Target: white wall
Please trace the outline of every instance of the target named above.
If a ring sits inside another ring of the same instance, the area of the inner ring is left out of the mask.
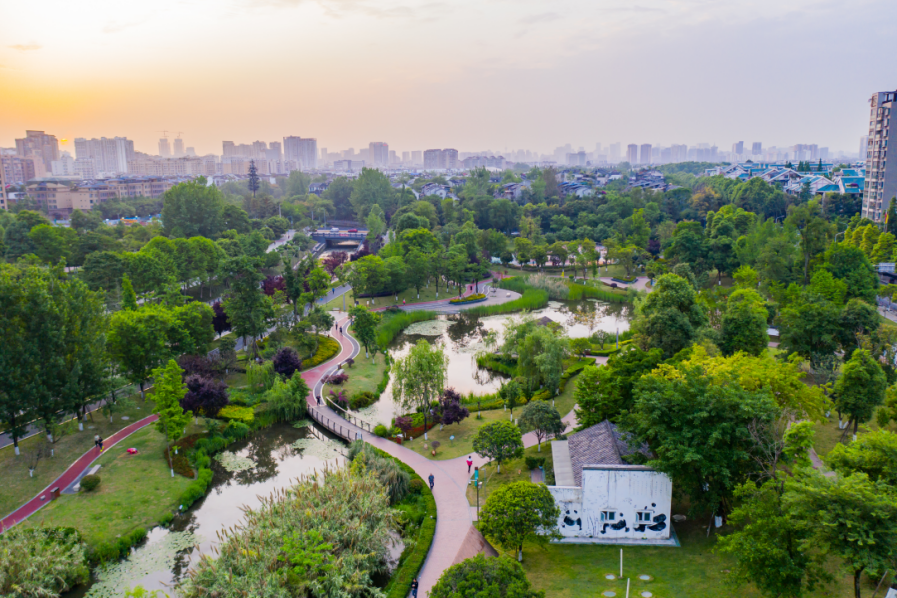
[[[548,487],[561,511],[557,528],[564,537],[648,539],[666,539],[670,537],[671,502],[672,486],[671,480],[664,474],[640,466],[585,466],[582,473],[583,487]],[[613,521],[602,521],[602,511],[611,511],[615,513]],[[637,513],[641,511],[649,514],[650,520],[646,522],[637,521]]]

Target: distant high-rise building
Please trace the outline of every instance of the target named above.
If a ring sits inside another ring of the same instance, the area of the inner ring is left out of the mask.
[[[629,144],[627,147],[626,161],[629,162],[630,166],[634,166],[638,164],[638,144]]]
[[[454,149],[432,149],[423,152],[423,165],[425,169],[450,169],[459,168],[458,151]]]
[[[51,169],[54,176],[75,176],[74,159],[69,152],[63,151],[58,160],[53,161],[51,164],[52,168]]]
[[[174,157],[181,157],[185,155],[184,146],[184,141],[179,137],[174,140]]]
[[[870,136],[866,135],[861,137],[860,142],[860,148],[858,156],[860,161],[865,161],[867,157],[867,154],[869,137]]]
[[[415,165],[419,165],[423,163],[423,151],[411,151],[411,160]]]
[[[81,173],[92,171],[95,175],[99,173],[110,174],[120,174],[128,172],[128,162],[134,159],[135,154],[133,141],[123,137],[107,138],[103,137],[99,139],[75,138],[75,157],[76,166],[80,164]],[[93,163],[92,169],[83,165],[88,161]]]
[[[890,199],[897,196],[897,151],[888,152],[887,146],[889,135],[891,109],[895,107],[895,98],[897,91],[875,93],[870,100],[871,108],[867,150],[862,216],[880,222],[883,214],[887,211]]]
[[[407,151],[403,151],[402,156],[402,162],[407,165],[411,160],[411,152]]]
[[[566,164],[572,166],[585,166],[587,161],[588,156],[585,151],[581,151],[574,153],[566,153]]]
[[[399,163],[398,162],[397,152],[394,150],[389,150],[389,163],[390,165],[395,164]]]
[[[8,203],[8,197],[6,189],[6,179],[4,169],[0,163],[0,210],[6,210],[9,208]]]
[[[714,145],[709,148],[709,162],[719,162],[719,151],[718,146]]]
[[[389,147],[387,143],[383,142],[372,142],[369,144],[370,160],[374,168],[381,167],[385,167],[389,165]]]
[[[168,138],[160,138],[158,145],[158,155],[162,157],[169,157],[172,155],[171,148]]]
[[[266,152],[266,156],[268,160],[283,161],[282,143],[277,141],[269,143],[269,148]]]
[[[744,153],[744,143],[742,140],[732,144],[732,154],[736,156],[742,156]]]
[[[640,150],[641,164],[650,164],[652,161],[652,144],[642,144]]]
[[[287,162],[294,161],[298,164],[301,170],[311,170],[317,168],[318,161],[317,141],[313,138],[303,138],[296,136],[291,136],[283,138],[283,144],[284,158]]]
[[[223,141],[222,154],[225,157],[230,157],[235,155],[235,145],[233,141]]]
[[[15,140],[16,144],[16,154],[23,157],[36,158],[40,159],[44,166],[45,171],[51,170],[51,163],[59,158],[58,139],[53,135],[47,135],[44,131],[26,130],[26,136]]]
[[[601,142],[597,142],[595,148],[595,154],[598,155],[602,154],[602,144]]]
[[[616,162],[620,161],[621,155],[621,142],[618,142],[610,144],[609,149],[610,162]]]
[[[673,144],[671,147],[671,162],[676,163],[684,162],[688,159],[687,155],[688,149],[686,145],[682,144]]]
[[[760,156],[762,153],[762,142],[753,142],[751,152],[752,156]]]

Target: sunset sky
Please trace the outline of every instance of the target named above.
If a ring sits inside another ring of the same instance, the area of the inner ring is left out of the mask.
[[[71,142],[75,137],[126,136],[135,140],[137,150],[155,153],[161,129],[202,153],[220,153],[223,138],[241,143],[278,140],[287,134],[314,138],[331,152],[383,140],[398,152],[448,146],[464,151],[526,148],[546,152],[566,143],[594,150],[595,143],[716,143],[727,150],[733,141],[762,141],[765,146],[810,143],[856,152],[868,115],[867,101],[872,92],[897,88],[894,45],[897,7],[895,0],[744,0],[740,2],[701,0],[418,0],[125,0],[0,0],[0,146],[9,147],[28,129],[43,129]]]

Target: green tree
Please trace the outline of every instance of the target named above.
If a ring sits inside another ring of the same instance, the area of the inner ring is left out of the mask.
[[[480,456],[497,462],[497,471],[500,472],[501,463],[506,460],[519,457],[523,454],[523,446],[520,428],[508,421],[496,421],[481,427],[473,440],[473,450]]]
[[[732,293],[727,302],[726,312],[722,319],[722,330],[720,347],[727,356],[739,351],[743,351],[752,355],[759,355],[766,350],[769,341],[767,333],[767,321],[768,313],[764,299],[754,289],[738,289]]]
[[[735,528],[733,532],[718,538],[717,551],[734,556],[734,565],[729,576],[730,582],[738,586],[754,584],[764,596],[775,598],[797,598],[815,590],[818,585],[829,577],[817,552],[804,550],[804,546],[811,534],[783,506],[781,483],[779,480],[770,480],[759,486],[753,482],[747,482],[738,488],[735,494],[739,504],[728,517],[728,523]]]
[[[184,433],[192,417],[192,412],[183,410],[180,403],[186,394],[187,390],[182,380],[183,371],[174,359],[168,361],[167,366],[158,368],[153,371],[154,382],[154,406],[153,413],[159,416],[155,425],[156,429],[164,435],[169,448],[168,453],[171,477],[174,477],[174,473],[171,455],[171,443],[177,441]]]
[[[841,475],[849,475],[856,472],[864,473],[874,482],[883,481],[893,488],[897,486],[897,434],[886,430],[878,430],[862,435],[848,445],[837,444],[825,458],[826,464]]]
[[[383,212],[394,212],[394,191],[388,178],[378,170],[370,168],[363,168],[361,173],[355,182],[349,200],[356,214],[359,219],[366,219],[374,205],[378,205]]]
[[[783,499],[786,508],[794,518],[801,522],[806,538],[800,547],[809,554],[817,551],[840,558],[844,568],[853,575],[855,598],[861,598],[860,578],[864,571],[880,573],[893,566],[897,553],[897,495],[892,487],[882,481],[872,482],[867,475],[860,473],[845,476],[827,477],[814,470],[806,470],[804,474],[786,482],[786,492]]]
[[[191,181],[181,183],[166,191],[163,197],[162,218],[165,234],[171,237],[181,237],[186,238],[198,236],[213,238],[222,230],[223,218],[222,220],[223,198],[220,191],[216,185],[208,185],[204,176]]]
[[[604,367],[586,366],[577,377],[574,395],[576,402],[575,410],[579,429],[585,429],[606,420],[617,421],[621,413],[631,409],[634,401],[633,394],[633,387],[643,374],[650,372],[662,362],[662,353],[660,349],[653,349],[646,352],[636,348],[613,355]]]
[[[250,218],[247,212],[238,206],[233,204],[225,204],[221,210],[221,231],[235,230],[238,234],[245,234],[251,232],[251,227]]]
[[[527,432],[532,431],[537,438],[538,446],[538,451],[541,451],[541,441],[551,435],[558,435],[564,432],[566,425],[562,421],[560,413],[545,401],[535,400],[524,406],[519,420],[519,424],[522,431]]]
[[[273,306],[270,299],[261,292],[259,284],[263,277],[258,271],[255,262],[249,258],[237,258],[234,268],[236,275],[231,290],[231,294],[225,301],[223,306],[235,334],[244,339],[244,347],[248,338],[252,340],[251,345],[253,351],[257,352],[256,340],[264,335],[274,314]]]
[[[849,246],[844,243],[835,243],[830,246],[825,255],[825,267],[832,275],[846,283],[847,287],[846,299],[857,298],[874,305],[877,290],[879,285],[876,271],[867,257],[859,248]]]
[[[431,259],[426,255],[417,249],[412,249],[405,258],[407,281],[417,292],[417,298],[420,299],[420,291],[423,286],[427,284],[432,272],[431,263]]]
[[[569,340],[565,335],[559,334],[544,326],[540,326],[531,331],[518,346],[518,371],[528,385],[530,392],[538,386],[544,386],[553,392],[560,387],[560,381],[565,369],[564,362],[569,355]]]
[[[444,571],[440,578],[430,591],[429,598],[455,598],[461,596],[468,598],[544,598],[544,592],[532,590],[531,585],[521,565],[508,557],[488,558],[483,554],[479,554],[474,557],[453,565]]]
[[[781,346],[789,353],[796,353],[807,359],[814,359],[834,354],[838,347],[842,332],[839,326],[840,313],[837,306],[815,293],[801,295],[798,300],[782,310],[776,321],[779,325]]]
[[[835,404],[839,412],[848,414],[854,425],[854,440],[856,437],[859,423],[868,421],[872,418],[875,408],[884,401],[887,382],[884,372],[868,350],[864,349],[857,349],[848,361],[844,363],[842,375],[835,384]]]
[[[168,340],[168,336],[174,321],[169,310],[157,305],[148,305],[138,310],[125,310],[114,313],[110,321],[107,344],[110,356],[119,366],[129,381],[138,384],[143,395],[145,382],[150,377],[151,372],[173,356]]]
[[[91,290],[105,290],[110,291],[117,288],[121,285],[123,275],[125,271],[125,264],[121,255],[111,251],[102,251],[89,254],[85,257],[83,266],[79,272],[79,277],[86,282]]]
[[[648,443],[654,455],[647,461],[649,466],[670,476],[675,490],[690,497],[692,513],[702,512],[725,513],[730,509],[735,488],[755,473],[757,465],[752,455],[754,442],[749,431],[752,426],[768,424],[777,418],[780,411],[768,390],[746,390],[732,377],[709,377],[705,368],[685,363],[675,369],[659,370],[643,376],[635,386],[634,393],[636,400],[631,413],[623,419],[623,428],[632,433],[634,444]]]
[[[683,278],[675,274],[669,273],[658,278],[654,286],[654,291],[647,296],[638,308],[637,316],[632,326],[634,331],[645,338],[649,348],[660,348],[667,358],[692,344],[698,336],[700,330],[707,322],[707,316],[702,307],[698,304],[695,289]]]
[[[517,481],[497,488],[490,494],[479,516],[479,528],[484,535],[492,537],[505,548],[514,548],[518,554],[518,561],[522,560],[523,543],[528,540],[545,545],[552,539],[561,538],[557,528],[560,510],[546,486],[525,481]]]
[[[792,206],[786,219],[786,223],[796,227],[800,236],[800,247],[803,260],[804,284],[809,284],[811,270],[810,265],[823,253],[830,243],[834,234],[834,225],[825,220],[820,206],[817,201],[810,201],[800,206]]]
[[[510,410],[511,418],[513,418],[513,409],[518,403],[521,397],[521,390],[519,385],[516,380],[512,379],[501,384],[500,388],[498,390],[498,395],[506,407]]]
[[[376,354],[374,350],[376,345],[377,327],[382,317],[379,313],[373,312],[362,306],[356,306],[349,309],[349,314],[352,318],[352,329],[356,338],[361,344],[365,348],[366,356],[372,356]]]
[[[135,292],[129,277],[125,274],[122,279],[122,301],[121,306],[123,310],[136,310],[138,306]]]
[[[425,439],[427,436],[426,427],[431,403],[437,399],[445,389],[446,373],[448,365],[448,358],[440,346],[431,346],[426,340],[419,340],[406,357],[396,359],[391,369],[393,380],[393,401],[407,413],[413,409],[424,415]]]
[[[78,241],[78,233],[73,229],[64,227],[52,226],[48,224],[41,224],[32,228],[28,234],[37,257],[47,264],[57,264],[64,261],[71,262],[72,253]]]

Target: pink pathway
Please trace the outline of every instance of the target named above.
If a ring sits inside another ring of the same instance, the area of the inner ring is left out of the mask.
[[[333,360],[302,374],[311,389],[308,401],[318,415],[323,414],[331,422],[338,421],[348,437],[361,433],[364,440],[409,465],[426,481],[431,473],[435,476],[434,495],[437,507],[437,519],[436,532],[429,552],[420,574],[421,596],[426,596],[444,570],[454,563],[472,525],[474,511],[468,503],[466,492],[470,477],[466,464],[466,456],[450,460],[439,461],[431,460],[407,448],[385,439],[375,436],[345,420],[326,405],[318,405],[315,395],[317,386],[323,376],[334,369],[335,365],[355,356],[359,350],[356,342],[346,331],[349,318],[344,316],[335,323],[335,327],[342,326],[344,331],[341,336],[337,330],[333,337],[341,344],[340,354]],[[536,438],[531,432],[523,436],[525,447],[536,446]],[[472,453],[473,466],[482,466],[488,461]],[[562,419],[570,427],[575,426],[575,416],[572,412]],[[419,438],[413,442],[424,442]]]
[[[51,500],[50,490],[57,487],[62,491],[75,481],[81,473],[87,469],[101,454],[98,449],[94,448],[85,453],[68,468],[55,480],[36,496],[27,503],[10,514],[0,521],[0,530],[8,529],[32,515]],[[133,433],[159,419],[157,415],[151,415],[127,426],[104,440],[104,453]]]

